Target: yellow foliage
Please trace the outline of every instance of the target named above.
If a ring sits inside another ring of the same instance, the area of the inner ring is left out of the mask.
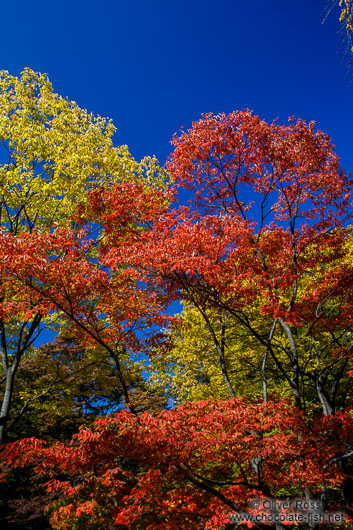
[[[0,230],[16,236],[22,232],[45,231],[60,225],[67,225],[75,222],[79,205],[86,202],[87,195],[97,186],[111,187],[115,183],[138,179],[148,188],[164,188],[170,180],[167,172],[160,167],[155,157],[147,157],[138,163],[129,152],[127,146],[114,147],[113,139],[116,129],[110,120],[89,113],[73,102],[55,93],[47,75],[26,68],[18,78],[0,70],[0,198]],[[68,366],[58,363],[46,353],[35,349],[32,344],[40,330],[47,328],[54,330],[65,329],[66,323],[59,311],[44,315],[45,311],[32,303],[32,293],[21,284],[12,283],[0,278],[2,303],[11,308],[6,318],[0,317],[2,345],[6,343],[6,348],[2,348],[2,364],[0,368],[0,377],[5,381],[8,366],[13,366],[16,371],[21,359],[25,369],[27,364],[39,371],[43,369],[38,386],[28,381],[28,370],[14,391],[17,413],[28,403],[31,409],[45,410],[55,415],[75,407],[75,396],[88,394],[92,385],[106,390],[108,396],[116,386],[117,375],[112,376],[113,362],[98,348],[84,348],[83,359],[71,359]],[[6,397],[2,414],[7,415],[11,401]],[[20,298],[29,301],[24,307],[19,304]],[[94,260],[97,249],[93,249],[90,257]],[[65,358],[64,354],[59,352],[58,360]],[[0,396],[5,395],[0,387]],[[43,359],[42,365],[35,364]],[[109,325],[104,320],[101,325]]]
[[[344,24],[348,30],[352,31],[353,29],[353,4],[352,0],[340,0],[339,4],[341,8],[340,21],[340,22]]]
[[[159,166],[156,158],[146,158],[139,163],[130,155],[127,146],[114,147],[112,141],[116,129],[110,120],[88,113],[76,104],[56,94],[46,74],[37,73],[27,68],[19,78],[11,76],[5,71],[0,71],[0,139],[6,151],[6,161],[0,164],[0,179],[2,206],[2,229],[8,229],[8,224],[13,233],[42,225],[50,226],[53,222],[64,223],[73,213],[78,203],[85,201],[85,195],[93,186],[127,180],[133,175],[142,178],[147,184],[159,187],[164,185],[167,175]]]
[[[351,34],[353,31],[353,0],[339,0],[339,5],[341,9],[340,16],[339,20],[346,30],[348,43],[352,43],[352,38]],[[353,53],[353,46],[351,46],[351,50]]]
[[[185,303],[182,315],[182,325],[175,328],[170,334],[169,339],[171,344],[171,348],[155,353],[147,369],[152,373],[150,380],[151,384],[160,388],[167,388],[171,397],[178,403],[212,398],[218,400],[230,398],[223,376],[220,361],[215,344],[209,331],[205,325],[203,318],[196,308]],[[252,400],[262,400],[263,394],[261,367],[263,360],[264,350],[251,335],[230,319],[227,324],[225,334],[225,359],[227,372],[233,389],[237,396],[245,396]],[[268,391],[284,397],[291,394],[281,379],[272,378],[268,383]],[[218,311],[209,309],[208,315],[216,335],[220,341],[221,333],[221,326]],[[257,314],[258,323],[262,318]],[[271,366],[270,358],[266,363]]]

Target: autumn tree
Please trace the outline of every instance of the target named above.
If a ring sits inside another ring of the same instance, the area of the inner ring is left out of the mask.
[[[113,147],[112,139],[115,129],[109,120],[94,116],[54,92],[47,76],[26,69],[18,79],[5,72],[0,73],[0,138],[3,148],[0,171],[1,185],[0,215],[2,248],[0,337],[2,361],[2,402],[0,418],[0,441],[4,440],[9,417],[16,375],[22,358],[29,354],[43,329],[50,327],[57,331],[62,324],[59,311],[50,311],[50,301],[33,288],[36,284],[31,279],[31,269],[33,264],[33,278],[39,265],[39,258],[34,245],[43,245],[57,227],[56,248],[58,250],[58,237],[64,245],[60,249],[62,259],[70,246],[76,246],[79,239],[76,231],[76,243],[70,230],[75,230],[78,220],[73,218],[79,203],[83,204],[94,187],[137,179],[144,182],[166,180],[155,159],[145,159],[139,163],[132,158],[126,147]],[[22,281],[21,275],[6,266],[16,257],[16,252],[22,255],[22,265],[27,267],[27,283]],[[82,252],[89,252],[93,264],[96,234],[92,233],[92,243],[81,247]],[[52,260],[52,275],[58,277],[59,271],[54,271],[56,257],[47,254],[45,258]],[[65,241],[64,233],[71,234],[71,242]]]
[[[114,361],[118,379],[127,402],[129,402],[127,386],[123,376],[122,363],[127,360],[130,354],[151,348],[160,334],[152,329],[156,325],[162,326],[166,321],[163,315],[163,306],[170,301],[161,289],[160,294],[146,280],[142,283],[135,269],[124,264],[123,260],[105,251],[112,235],[104,224],[106,219],[116,218],[114,238],[119,238],[119,251],[128,250],[135,239],[145,232],[142,224],[165,208],[167,197],[165,190],[152,190],[151,186],[136,179],[110,187],[108,193],[97,187],[87,196],[87,205],[77,210],[77,223],[85,222],[85,227],[71,228],[58,227],[51,231],[39,231],[25,232],[17,235],[3,234],[0,243],[2,252],[1,271],[11,296],[3,300],[4,316],[8,318],[13,314],[12,298],[16,297],[18,310],[28,313],[35,311],[49,319],[55,318],[77,342],[88,351],[97,350]],[[94,223],[96,239],[90,238]],[[90,215],[93,224],[88,225],[86,221]],[[98,217],[101,229],[97,225]]]
[[[80,427],[89,426],[96,418],[124,409],[124,396],[118,378],[113,360],[101,351],[84,351],[69,337],[59,336],[52,342],[44,345],[23,359],[18,370],[11,412],[12,422],[9,426],[9,441],[34,436],[51,442],[58,440],[66,444]],[[60,496],[55,492],[46,492],[44,485],[47,479],[42,477],[33,477],[28,471],[12,470],[5,483],[0,483],[0,519],[16,530],[32,530],[49,526],[48,519],[43,513],[45,507]],[[146,411],[155,415],[166,407],[166,400],[161,393],[149,392],[138,367],[129,363],[122,366],[124,377],[132,400],[139,413]]]
[[[352,276],[350,213],[350,179],[340,166],[330,139],[312,123],[290,120],[289,125],[268,124],[247,111],[218,116],[206,115],[173,141],[174,151],[169,159],[168,168],[178,185],[187,187],[192,196],[190,208],[181,208],[160,219],[139,248],[139,259],[147,269],[156,273],[156,282],[166,282],[171,292],[176,291],[198,311],[214,342],[214,351],[219,351],[219,338],[209,317],[210,313],[219,311],[257,345],[256,350],[262,353],[261,371],[264,401],[268,401],[268,386],[281,378],[283,386],[291,394],[295,407],[309,415],[320,412],[327,417],[352,406],[350,371],[352,364],[352,320],[351,316]],[[343,488],[347,506],[352,509],[352,498],[350,493],[351,473],[349,459],[351,453],[348,446],[337,458],[346,475],[347,483]],[[223,358],[218,355],[218,369],[222,371],[225,387],[229,388],[229,375],[222,368]]]
[[[92,348],[89,352],[69,336],[58,335],[55,340],[35,349],[23,359],[17,373],[17,382],[14,390],[11,417],[12,421],[9,425],[9,440],[14,440],[28,436],[37,436],[46,440],[69,439],[81,425],[88,425],[97,417],[115,412],[124,406],[124,396],[113,359],[100,348]],[[126,358],[122,363],[124,378],[131,392],[143,394],[144,384],[138,364],[134,365]],[[140,409],[143,405],[134,397],[134,402]]]
[[[138,279],[118,262],[113,270],[104,260],[104,246],[110,237],[103,227],[100,219],[115,213],[110,210],[105,212],[102,191],[105,186],[111,192],[118,188],[121,196],[131,192],[130,200],[147,200],[152,189],[163,190],[167,177],[154,158],[145,159],[138,164],[130,155],[126,147],[114,148],[111,139],[115,129],[108,120],[95,117],[54,93],[46,76],[26,70],[19,80],[2,72],[1,83],[1,139],[6,157],[1,167],[2,183],[1,206],[1,305],[2,391],[1,441],[10,432],[10,439],[31,435],[64,439],[73,432],[74,425],[85,424],[102,411],[104,405],[111,411],[127,403],[131,394],[136,411],[158,411],[165,402],[157,395],[147,395],[146,388],[138,369],[128,357],[133,352],[138,353],[143,334],[159,314],[158,298],[146,288],[138,288]],[[37,348],[41,333],[48,328],[55,332],[62,331],[70,340],[70,345],[62,341],[51,347]],[[125,216],[120,210],[121,231],[131,233],[135,227],[137,233],[145,221],[141,216],[133,217],[125,204]],[[24,515],[28,495],[22,492],[26,478],[17,482],[18,492],[23,498],[18,500],[17,513]],[[31,502],[40,507],[46,499],[32,497]],[[147,350],[149,341],[154,342],[152,335],[145,340]],[[168,199],[163,195],[162,204]]]
[[[300,496],[319,498],[325,503],[352,514],[351,425],[352,311],[352,236],[350,226],[351,180],[341,167],[330,139],[313,124],[291,119],[288,125],[268,124],[248,111],[215,116],[208,114],[173,141],[174,150],[167,164],[176,186],[186,186],[191,196],[190,207],[169,208],[172,198],[169,190],[142,184],[137,180],[93,190],[86,205],[77,210],[77,219],[84,219],[83,228],[99,219],[103,230],[94,260],[86,235],[61,230],[23,237],[20,241],[2,240],[3,250],[10,244],[12,259],[4,262],[4,271],[45,304],[57,309],[80,338],[103,345],[119,360],[121,345],[155,355],[156,350],[168,351],[168,343],[160,345],[158,336],[142,342],[132,329],[131,315],[139,314],[139,329],[166,325],[162,304],[182,297],[190,309],[190,317],[213,346],[213,360],[230,396],[236,387],[236,375],[229,373],[231,365],[243,367],[237,353],[250,346],[260,360],[254,368],[262,393],[245,400],[239,398],[188,403],[156,417],[127,413],[96,421],[92,429],[82,429],[70,444],[44,445],[42,441],[30,439],[7,445],[5,454],[12,465],[34,464],[36,473],[54,473],[49,489],[63,495],[53,514],[52,525],[57,528],[110,526],[117,524],[133,528],[202,528],[206,522],[210,530],[229,520],[230,513],[249,514],[248,502],[255,496],[277,498]],[[76,470],[82,475],[78,483],[60,475]],[[136,475],[125,463],[130,457],[140,470]],[[284,391],[280,397],[267,391],[276,386]]]
[[[7,461],[16,466],[35,465],[35,474],[48,476],[47,493],[59,493],[60,498],[51,505],[51,526],[56,529],[80,528],[85,529],[116,528],[136,530],[171,529],[193,530],[198,529],[218,530],[222,524],[228,526],[233,514],[257,516],[256,504],[249,506],[249,501],[283,498],[283,491],[291,498],[301,496],[308,489],[319,498],[323,488],[334,491],[341,487],[345,477],[337,465],[337,454],[352,442],[352,416],[344,413],[327,418],[321,417],[312,422],[306,420],[302,412],[292,405],[277,402],[252,404],[244,400],[234,399],[227,401],[202,401],[183,405],[153,417],[146,413],[139,417],[125,411],[112,417],[97,419],[92,428],[82,428],[69,445],[58,442],[49,446],[32,438],[8,445],[6,451]],[[279,525],[264,522],[260,515],[270,516],[269,510],[260,511],[259,519],[247,524],[249,528],[277,529]],[[350,528],[351,522],[348,518],[340,528]],[[290,529],[297,526],[290,524],[290,512],[286,512]]]
[[[345,38],[347,45],[347,56],[349,57],[348,62],[350,68],[353,56],[353,4],[352,0],[340,0],[339,5],[341,10],[340,15],[340,21],[344,30],[345,34]]]
[[[349,32],[351,34],[353,30],[353,5],[351,0],[339,0],[339,5],[341,9],[340,18],[340,22],[343,23],[346,29],[347,33]]]
[[[236,112],[229,115],[206,116],[174,141],[175,149],[168,166],[176,181],[195,193],[192,207],[171,213],[158,221],[153,232],[146,234],[149,244],[141,244],[139,259],[159,273],[171,290],[175,288],[197,308],[207,324],[207,308],[219,308],[252,336],[275,363],[292,394],[297,408],[304,408],[306,388],[314,386],[325,414],[333,412],[345,404],[343,396],[331,386],[334,379],[343,390],[347,385],[346,373],[350,365],[350,318],[348,308],[351,286],[350,229],[346,227],[349,211],[350,181],[341,168],[329,139],[326,135],[301,121],[293,121],[287,126],[269,125],[249,112]],[[296,332],[304,327],[311,342],[310,348],[301,334]],[[286,361],[279,355],[284,350]],[[334,351],[336,356],[332,366]]]
[[[146,368],[151,373],[150,382],[154,387],[166,391],[175,404],[206,399],[226,399],[230,396],[247,397],[254,399],[261,399],[263,395],[263,350],[252,336],[235,322],[228,313],[218,309],[207,308],[207,323],[196,307],[185,301],[182,312],[173,324],[166,332],[166,338],[163,348],[156,349],[146,363]],[[280,374],[276,375],[276,366],[267,358],[267,371],[273,375],[265,381],[268,395],[276,392],[278,396],[288,396],[289,392],[284,386]]]

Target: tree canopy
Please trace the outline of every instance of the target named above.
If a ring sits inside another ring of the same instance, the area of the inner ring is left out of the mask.
[[[258,510],[269,498],[279,503],[297,498],[320,502],[320,513],[340,512],[346,529],[350,527],[353,513],[352,476],[352,324],[353,274],[351,214],[351,178],[341,165],[330,138],[313,123],[290,117],[288,124],[268,123],[248,110],[216,115],[207,114],[173,139],[173,150],[164,170],[153,157],[136,163],[126,149],[112,147],[113,128],[109,121],[93,117],[53,92],[47,77],[26,69],[20,80],[3,73],[2,101],[3,145],[10,159],[3,164],[2,229],[0,233],[1,337],[3,399],[2,418],[2,478],[10,481],[21,475],[21,488],[32,475],[39,487],[40,506],[45,505],[52,529],[130,528],[140,530],[214,529],[243,526],[238,518],[252,528],[296,527],[290,509]],[[58,334],[54,342],[40,347],[35,341],[43,326]],[[190,198],[188,206],[177,205],[178,192],[186,187]],[[177,301],[184,303],[182,315],[171,315],[170,306]],[[317,528],[307,517],[305,528]]]
[[[47,288],[51,275],[54,282],[59,282],[72,312],[85,310],[93,318],[94,311],[105,312],[92,306],[94,296],[89,299],[83,293],[94,288],[92,282],[102,289],[105,281],[105,298],[108,304],[108,283],[120,281],[116,278],[108,278],[102,269],[105,265],[97,263],[97,246],[104,236],[98,225],[82,228],[83,218],[78,208],[104,185],[121,185],[131,180],[141,191],[148,185],[149,190],[164,188],[167,177],[154,158],[147,158],[138,163],[130,155],[126,146],[115,148],[111,142],[115,129],[109,120],[91,115],[54,92],[47,76],[26,69],[19,79],[2,72],[0,80],[0,135],[3,151],[0,170],[1,176],[1,194],[0,211],[2,259],[1,264],[1,308],[0,321],[2,372],[5,384],[1,412],[0,439],[4,441],[9,417],[17,370],[23,357],[30,355],[38,335],[45,329],[59,330],[63,324],[61,320],[68,309],[55,303]]]

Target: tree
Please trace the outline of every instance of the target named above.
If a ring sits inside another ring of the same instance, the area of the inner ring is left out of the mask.
[[[84,219],[82,215],[92,216],[93,225],[86,224],[84,228],[68,228],[58,227],[50,231],[34,231],[17,235],[1,233],[0,244],[2,252],[1,273],[7,291],[2,303],[3,319],[14,318],[13,298],[16,298],[16,308],[19,314],[39,314],[51,319],[60,319],[60,323],[73,338],[86,349],[99,348],[114,361],[117,373],[125,398],[129,402],[128,393],[121,368],[122,360],[127,358],[130,352],[141,352],[142,345],[148,349],[160,335],[151,329],[166,322],[161,310],[168,300],[163,292],[158,293],[145,280],[143,284],[135,269],[124,265],[123,260],[115,259],[111,253],[107,254],[106,249],[113,234],[104,225],[106,219],[116,219],[114,237],[119,239],[119,247],[116,241],[116,250],[127,251],[133,242],[144,231],[143,224],[165,207],[168,193],[163,190],[153,190],[150,185],[131,178],[130,182],[118,184],[107,192],[101,188],[94,189],[87,198],[87,206],[77,210],[77,222],[88,222],[88,217]],[[92,240],[90,235],[93,229],[97,232],[101,226],[101,232]]]
[[[173,141],[174,149],[168,163],[176,188],[186,186],[192,196],[190,207],[170,208],[172,196],[168,188],[146,185],[137,179],[94,189],[76,212],[76,222],[83,218],[83,227],[0,239],[3,261],[3,275],[26,302],[32,296],[46,314],[59,312],[71,333],[87,347],[97,343],[118,361],[127,352],[163,353],[165,334],[157,332],[169,321],[163,313],[166,304],[180,297],[188,304],[199,329],[206,330],[216,353],[217,369],[229,394],[234,390],[228,367],[239,361],[226,353],[225,332],[236,329],[236,353],[250,344],[260,357],[256,380],[263,385],[262,399],[217,401],[188,403],[155,417],[122,412],[113,418],[98,420],[92,429],[82,429],[70,444],[44,445],[42,441],[31,439],[8,445],[3,454],[11,465],[35,464],[36,473],[52,472],[56,479],[48,487],[62,494],[61,506],[55,505],[52,523],[56,528],[111,526],[115,523],[133,528],[197,528],[207,520],[210,529],[229,520],[230,512],[249,513],[245,506],[254,496],[289,499],[296,495],[319,498],[328,505],[352,513],[352,394],[350,377],[352,362],[352,235],[350,225],[351,180],[341,167],[329,138],[311,123],[291,119],[288,125],[268,124],[248,111],[215,116],[208,114]],[[98,220],[102,230],[94,245],[87,235]],[[268,388],[277,386],[292,403],[269,394]],[[76,482],[61,476],[65,471],[82,474]],[[140,333],[148,327],[152,335],[141,338]],[[175,515],[179,494],[183,508]]]
[[[347,31],[348,32],[352,32],[353,30],[353,23],[352,25],[353,17],[353,8],[352,1],[350,0],[339,0],[339,4],[341,8],[340,21],[344,24]]]
[[[86,529],[114,528],[137,529],[217,530],[235,514],[245,515],[257,512],[248,508],[252,498],[273,499],[283,496],[283,490],[291,497],[301,496],[307,487],[315,494],[320,494],[322,487],[337,489],[344,480],[344,475],[337,465],[337,452],[342,451],[352,440],[352,418],[346,414],[317,419],[314,423],[308,422],[297,408],[285,403],[251,404],[243,400],[234,399],[227,401],[202,401],[185,405],[163,412],[154,418],[146,413],[139,417],[127,412],[118,413],[113,417],[96,420],[92,428],[82,428],[69,444],[56,443],[48,446],[33,438],[7,446],[7,461],[17,466],[34,465],[36,474],[50,476],[47,486],[48,493],[59,492],[61,499],[52,505],[51,525],[55,529],[81,528]],[[276,528],[271,524],[265,524],[260,516],[250,528]],[[285,513],[290,523],[290,510]]]
[[[94,348],[90,351],[84,349],[68,336],[58,335],[54,341],[37,348],[23,359],[18,370],[16,386],[14,390],[11,415],[13,423],[9,425],[9,441],[31,436],[43,437],[47,440],[67,440],[76,432],[81,425],[87,425],[98,416],[117,411],[124,405],[124,396],[116,371],[114,362],[102,349]],[[138,366],[133,367],[123,362],[124,379],[130,388],[141,388],[142,378]]]
[[[125,182],[132,178],[147,182],[163,182],[166,174],[159,168],[156,160],[152,158],[137,162],[131,157],[126,146],[114,148],[111,140],[116,128],[108,120],[94,116],[79,108],[76,103],[67,100],[54,93],[47,76],[26,69],[18,79],[5,72],[0,74],[0,136],[6,161],[0,167],[1,190],[0,209],[1,238],[7,253],[2,260],[2,273],[0,279],[0,336],[2,363],[1,370],[2,386],[2,403],[0,417],[0,441],[4,441],[9,417],[17,370],[24,356],[30,355],[34,343],[43,329],[50,327],[59,330],[58,313],[48,311],[49,303],[34,290],[6,272],[6,261],[15,258],[11,250],[20,251],[21,244],[34,250],[35,242],[40,245],[55,228],[62,229],[60,241],[64,242],[65,228],[75,230],[74,215],[80,202],[84,202],[94,187],[109,183]],[[32,257],[35,262],[38,256],[32,253]],[[66,250],[62,248],[62,256]]]
[[[344,29],[345,33],[345,37],[347,44],[349,61],[349,67],[351,65],[353,50],[352,33],[353,35],[353,4],[352,0],[340,0],[339,3],[341,10],[340,17],[340,21]]]
[[[11,415],[16,423],[9,426],[9,441],[33,436],[53,442],[57,440],[67,444],[80,427],[90,425],[95,419],[122,409],[124,405],[124,396],[118,379],[113,361],[101,351],[85,352],[68,337],[58,336],[53,343],[46,344],[37,350],[33,356],[24,358],[18,370]],[[19,470],[13,470],[7,477],[6,482],[0,485],[0,519],[8,522],[10,528],[29,530],[49,527],[48,519],[42,515],[45,507],[59,497],[59,493],[51,492],[47,493],[44,485],[46,481],[43,477],[33,477],[30,473]],[[137,366],[132,367],[130,363],[122,368],[132,401],[139,412],[147,411],[153,415],[159,412],[168,405],[162,395],[146,391],[146,385]]]
[[[157,388],[168,392],[169,397],[176,403],[209,399],[228,399],[231,395],[261,400],[263,396],[263,352],[256,339],[236,324],[229,314],[218,309],[207,309],[207,323],[198,310],[189,303],[184,303],[182,312],[179,318],[166,332],[166,340],[163,348],[157,348],[146,364],[146,368],[151,373],[150,382]],[[289,396],[288,390],[283,387],[283,381],[271,359],[267,359],[266,366],[271,375],[266,381],[268,394],[276,393],[278,397]]]
[[[186,186],[193,195],[190,207],[172,211],[158,222],[135,253],[144,266],[156,274],[156,283],[165,282],[170,290],[178,293],[198,310],[209,330],[209,311],[220,311],[257,344],[263,360],[264,401],[268,401],[268,380],[281,378],[283,388],[290,392],[295,406],[309,415],[319,409],[326,417],[352,405],[352,395],[349,371],[352,364],[352,320],[351,316],[352,276],[350,213],[349,206],[351,181],[342,169],[329,138],[324,133],[315,130],[315,124],[291,120],[287,126],[267,123],[247,111],[215,116],[208,114],[173,141],[174,149],[167,166],[177,185]],[[347,454],[351,454],[348,446],[339,458],[347,477],[346,504],[352,510],[353,500],[348,488],[352,474]],[[227,375],[223,370],[224,382],[227,387]],[[269,362],[276,367],[269,372]]]
[[[191,209],[172,213],[157,222],[154,231],[145,235],[149,242],[139,246],[139,259],[165,279],[171,289],[176,289],[196,307],[207,323],[207,308],[220,308],[252,336],[273,360],[291,390],[296,407],[304,408],[306,386],[315,385],[318,399],[326,413],[342,406],[343,402],[331,403],[328,396],[333,388],[324,389],[324,373],[330,372],[330,380],[337,369],[338,384],[348,369],[351,351],[349,306],[351,283],[351,263],[346,254],[351,244],[349,228],[345,228],[349,208],[350,180],[343,172],[327,136],[299,120],[286,126],[268,125],[248,112],[236,112],[226,116],[206,116],[174,141],[175,149],[168,166],[176,181],[196,192]],[[302,348],[300,335],[296,346],[296,335],[299,328],[306,329],[312,343],[309,355],[318,365],[303,373],[308,361],[299,359]],[[333,350],[337,350],[335,366],[321,366],[332,361]],[[253,217],[250,209],[257,194],[258,202]],[[286,355],[286,365],[281,360],[279,354],[284,348]]]

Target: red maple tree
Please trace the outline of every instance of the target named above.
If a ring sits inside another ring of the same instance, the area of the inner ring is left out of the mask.
[[[352,417],[347,412],[309,422],[297,408],[286,403],[254,404],[238,399],[226,401],[189,403],[161,413],[156,418],[147,413],[138,417],[128,412],[120,412],[113,417],[96,420],[92,428],[82,427],[70,444],[56,443],[48,446],[43,442],[32,438],[9,444],[5,451],[8,464],[14,466],[34,465],[35,474],[52,477],[47,484],[47,492],[60,492],[61,500],[53,505],[51,523],[54,528],[112,528],[116,525],[126,528],[167,529],[202,529],[217,530],[221,524],[227,524],[231,514],[257,514],[248,503],[257,498],[276,498],[285,491],[287,496],[295,497],[303,494],[309,487],[313,495],[320,495],[322,488],[338,488],[344,482],[344,474],[337,464],[337,454],[353,442]],[[261,521],[253,524],[254,528],[272,528]]]
[[[54,473],[48,489],[62,492],[62,505],[56,507],[51,521],[55,528],[97,528],[116,524],[134,528],[204,528],[213,529],[226,522],[230,512],[248,513],[248,502],[255,497],[321,496],[327,502],[350,511],[353,507],[351,485],[352,401],[349,374],[352,363],[352,322],[353,268],[349,205],[351,180],[341,168],[329,138],[312,124],[291,120],[287,126],[267,123],[247,111],[215,116],[207,115],[174,140],[174,150],[167,164],[177,187],[185,185],[193,196],[189,207],[169,209],[170,193],[154,193],[139,182],[93,191],[87,207],[83,206],[77,214],[94,222],[99,218],[105,233],[98,246],[77,238],[77,233],[58,230],[51,234],[25,236],[20,246],[13,245],[7,269],[42,304],[60,310],[81,336],[107,346],[124,344],[133,349],[142,344],[134,329],[137,316],[140,327],[165,323],[161,311],[162,304],[182,296],[198,309],[213,336],[207,311],[219,308],[255,341],[262,357],[263,403],[248,403],[237,398],[229,401],[190,403],[155,417],[125,413],[95,422],[93,429],[82,429],[69,445],[55,444],[47,448],[41,441],[29,440],[7,446],[4,453],[11,465],[35,464],[35,473]],[[282,379],[284,392],[290,393],[293,405],[267,395],[267,383],[271,376]],[[219,360],[230,395],[237,395],[228,377],[225,354],[221,350]],[[54,477],[62,472],[79,473],[74,484]]]
[[[35,316],[40,320],[48,316],[59,318],[69,334],[84,348],[100,348],[114,360],[120,383],[127,402],[132,408],[121,368],[130,353],[146,352],[157,343],[161,336],[159,329],[165,325],[168,319],[162,311],[169,299],[162,290],[156,291],[153,285],[135,267],[131,267],[122,257],[141,236],[152,219],[164,209],[168,198],[168,192],[143,185],[140,181],[131,179],[130,183],[121,183],[108,190],[94,188],[89,196],[87,205],[81,205],[77,210],[75,224],[66,228],[57,226],[50,230],[36,230],[15,234],[4,232],[0,234],[0,264],[1,286],[0,313],[4,321],[16,315],[27,320]],[[13,382],[22,353],[20,352],[17,364],[12,367],[13,377],[4,400],[4,423],[1,427],[2,432],[10,412]],[[114,257],[114,252],[119,253],[119,258]],[[111,243],[114,238],[114,251]]]

